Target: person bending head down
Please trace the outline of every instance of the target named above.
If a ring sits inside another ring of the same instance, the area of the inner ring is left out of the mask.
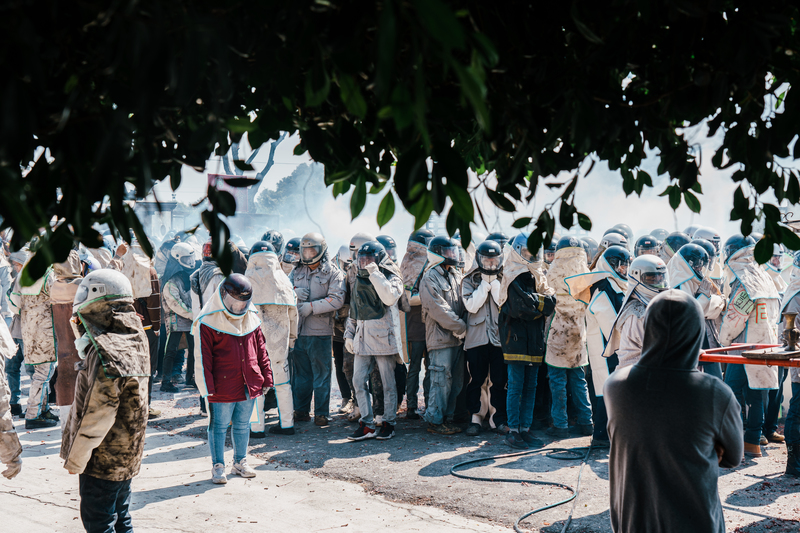
[[[725,532],[724,519],[718,492],[719,467],[733,468],[739,464],[743,453],[741,410],[730,388],[717,378],[697,370],[703,332],[703,314],[698,302],[680,290],[668,290],[653,298],[645,314],[642,356],[638,364],[615,371],[606,382],[604,392],[608,412],[610,491],[610,517],[614,531],[637,532],[697,531]]]

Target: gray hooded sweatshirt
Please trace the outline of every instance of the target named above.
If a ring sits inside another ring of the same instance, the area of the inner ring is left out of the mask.
[[[714,376],[696,370],[704,332],[703,313],[697,301],[682,291],[672,289],[661,293],[650,302],[645,317],[642,356],[637,364],[613,372],[604,386],[605,401],[608,412],[608,431],[611,442],[609,457],[610,489],[610,517],[614,532],[636,533],[683,532],[725,533],[724,518],[718,491],[719,467],[730,468],[739,465],[743,452],[741,410],[730,388]],[[715,445],[725,449],[720,461],[717,455]]]

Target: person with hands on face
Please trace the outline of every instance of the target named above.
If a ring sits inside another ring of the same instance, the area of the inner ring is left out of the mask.
[[[295,422],[309,421],[312,395],[314,399],[314,421],[317,426],[328,426],[332,365],[333,314],[345,303],[344,275],[327,257],[327,244],[323,236],[317,233],[307,233],[300,242],[300,262],[291,275],[298,301],[298,337],[292,352],[294,370],[292,380],[295,411]]]
[[[228,483],[225,471],[224,446],[228,425],[232,426],[231,434],[234,451],[234,462],[231,473],[247,478],[255,477],[256,473],[249,465],[246,458],[250,434],[250,421],[254,411],[255,399],[265,393],[273,384],[271,365],[258,311],[252,304],[253,288],[248,278],[240,274],[231,274],[219,286],[213,298],[206,303],[192,327],[195,343],[195,363],[198,369],[197,384],[202,396],[208,403],[208,433],[212,464],[212,482],[216,484]],[[260,418],[264,413],[256,413]]]

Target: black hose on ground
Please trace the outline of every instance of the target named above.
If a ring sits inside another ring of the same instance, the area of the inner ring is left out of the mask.
[[[572,502],[573,504],[567,520],[560,533],[565,533],[571,523],[576,499],[579,494],[583,469],[593,448],[593,446],[568,449],[560,448],[542,448],[534,450],[478,458],[462,462],[451,467],[450,474],[458,478],[476,481],[515,483],[523,483],[553,486],[565,489],[572,493],[569,497],[561,501],[532,510],[520,516],[514,524],[514,530],[518,533],[525,533],[518,527],[521,522],[531,516],[540,512]],[[538,454],[546,451],[546,456],[558,460],[582,460],[575,488],[562,483],[538,480],[501,478],[493,478],[471,476],[457,472],[458,469],[474,464],[492,460]]]

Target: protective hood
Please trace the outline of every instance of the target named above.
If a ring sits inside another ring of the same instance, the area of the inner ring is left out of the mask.
[[[668,278],[670,282],[671,288],[677,289],[686,284],[691,294],[696,294],[699,289],[702,280],[696,273],[681,254],[675,254],[667,265]]]
[[[697,368],[698,361],[705,329],[703,312],[698,302],[683,291],[672,289],[659,294],[652,300],[645,314],[643,343],[641,359],[637,364],[644,367],[691,371]]]
[[[189,290],[190,286],[190,276],[194,269],[188,269],[183,266],[174,258],[170,255],[161,280],[162,293],[165,284],[175,278],[176,283],[181,283],[184,291]]]
[[[444,258],[437,254],[429,250],[426,252],[427,256],[427,262],[425,265],[424,270],[427,271],[439,265],[444,262]]]
[[[476,257],[476,248],[474,242],[470,242],[470,243],[466,249],[464,249],[465,263],[465,268],[469,268],[473,263]]]
[[[427,260],[427,247],[420,243],[413,241],[409,241],[407,245],[407,250],[405,255],[402,260],[400,268],[404,285],[409,288],[414,286],[417,281],[421,276]]]
[[[38,296],[41,292],[50,277],[53,276],[53,268],[51,265],[43,276],[31,285],[24,287],[21,284],[21,276],[17,276],[15,282],[14,292],[23,296]]]
[[[566,279],[573,276],[589,273],[585,251],[583,248],[571,247],[561,249],[556,251],[553,261],[548,268],[547,275],[547,279],[548,285],[556,291],[556,294],[568,294],[569,289],[565,283]]]
[[[669,246],[664,243],[660,247],[658,254],[658,257],[662,259],[666,264],[670,264],[669,263],[674,254],[669,248]]]
[[[121,271],[131,283],[133,291],[133,298],[144,298],[149,297],[152,293],[151,277],[150,273],[151,263],[150,259],[139,245],[132,245],[121,259],[122,266]]]
[[[82,270],[79,256],[77,250],[71,250],[66,261],[62,263],[57,263],[53,265],[53,272],[57,280],[67,281],[76,279],[81,277],[81,272]]]
[[[531,263],[524,259],[514,250],[509,247],[510,251],[504,259],[503,272],[499,297],[498,306],[502,307],[508,297],[508,289],[513,281],[521,274],[525,272],[530,272],[535,279],[537,293],[545,295],[551,295],[556,292],[548,285],[547,278],[543,270],[543,262],[535,262]]]
[[[783,278],[781,274],[784,269],[778,270],[767,263],[765,266],[765,270],[770,277],[772,279],[777,291],[780,293],[784,293],[788,286],[786,282]]]
[[[752,301],[760,299],[779,299],[780,297],[774,283],[768,274],[756,262],[754,258],[754,246],[749,246],[739,250],[735,253],[726,261],[726,265],[735,277],[742,285]]]
[[[719,258],[714,262],[714,267],[709,274],[709,277],[713,280],[717,281],[722,280],[725,276],[725,266]]]
[[[106,376],[110,378],[150,375],[149,344],[141,322],[133,306],[133,298],[116,295],[109,295],[89,301],[78,308],[76,313],[98,355]]]
[[[213,296],[203,307],[192,326],[192,333],[197,339],[197,333],[201,324],[205,325],[217,331],[235,336],[244,336],[259,328],[261,324],[261,320],[255,307],[251,303],[243,315],[239,316],[234,315],[228,312],[223,303],[220,292],[219,286]]]
[[[204,292],[208,285],[215,276],[221,276],[222,272],[215,261],[203,261],[196,273],[197,274],[197,278],[201,292]]]
[[[601,256],[596,262],[596,267],[591,272],[568,277],[564,281],[567,286],[569,294],[576,300],[588,305],[591,300],[591,287],[595,284],[605,279],[609,279],[612,288],[620,292],[625,292],[627,288],[627,280],[623,279],[611,266],[607,261],[606,258]]]
[[[781,314],[785,309],[786,307],[799,292],[800,294],[800,269],[792,265],[791,270],[789,283],[782,299],[780,307]]]
[[[276,253],[267,251],[254,253],[250,256],[245,274],[252,284],[253,290],[252,303],[257,306],[264,305],[283,305],[296,306],[297,300],[292,284],[287,275],[282,271],[280,260]]]
[[[81,263],[77,251],[72,250],[66,262],[53,265],[53,283],[50,289],[51,302],[54,304],[68,304],[71,309],[79,283],[82,279],[81,272]]]

